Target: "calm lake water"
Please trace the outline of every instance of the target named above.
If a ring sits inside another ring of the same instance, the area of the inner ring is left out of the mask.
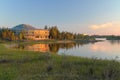
[[[14,44],[14,48],[25,50],[30,51],[35,51],[46,52],[50,52],[60,55],[64,55],[62,54],[67,55],[78,56],[91,58],[106,59],[116,59],[120,60],[120,41],[118,40],[104,40],[104,41],[92,43],[86,43],[88,42],[84,43],[60,43],[52,44],[54,43],[48,44],[41,44],[23,45]]]
[[[116,59],[120,60],[120,41],[117,41],[113,40],[115,41],[106,40],[105,41],[93,43],[90,43],[85,45],[77,46],[67,50],[65,49],[60,49],[58,52],[58,54],[65,53],[67,55],[79,56],[92,58],[105,59]]]

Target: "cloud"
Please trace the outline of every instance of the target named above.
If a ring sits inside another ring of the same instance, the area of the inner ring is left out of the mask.
[[[120,35],[120,21],[115,21],[113,22],[109,22],[101,24],[94,24],[89,26],[89,33],[92,34],[97,34],[110,35]]]
[[[112,27],[114,24],[117,24],[113,22],[110,23],[98,24],[91,25],[89,28],[93,30],[101,29],[106,28]]]

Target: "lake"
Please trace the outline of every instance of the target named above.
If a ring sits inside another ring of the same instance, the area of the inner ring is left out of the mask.
[[[74,43],[58,43],[42,44],[28,44],[24,45],[14,44],[14,47],[13,44],[11,46],[17,49],[20,49],[28,51],[37,51],[45,53],[48,52],[60,55],[67,55],[78,56],[91,58],[106,59],[118,59],[119,61],[120,57],[119,59],[120,55],[120,40],[106,40],[98,42],[94,42],[90,43],[88,42],[82,43],[84,42]]]
[[[104,41],[93,43],[91,43],[79,46],[76,46],[70,49],[60,49],[58,52],[58,54],[65,53],[67,55],[79,56],[91,58],[106,59],[119,59],[120,61],[120,41],[114,40],[115,41],[110,40],[106,40]]]

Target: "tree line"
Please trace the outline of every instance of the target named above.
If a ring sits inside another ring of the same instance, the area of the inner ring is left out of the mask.
[[[110,35],[111,36],[107,36],[106,39],[109,40],[120,40],[120,36]]]
[[[18,33],[20,34],[14,34],[16,33],[12,30],[8,28],[0,28],[0,39],[3,40],[12,41],[17,40],[21,40],[25,39],[25,38],[22,32]]]
[[[75,40],[73,39],[80,40],[92,40],[95,38],[93,37],[88,35],[80,34],[78,32],[78,34],[70,32],[64,31],[60,32],[60,31],[57,26],[53,26],[48,28],[46,25],[44,29],[49,30],[49,39],[64,40]],[[18,40],[27,40],[24,35],[24,33],[22,30],[20,33],[16,34],[15,31],[12,30],[8,28],[0,28],[0,39],[3,40],[7,40],[11,41]]]
[[[120,36],[114,35],[93,35],[94,38],[106,38],[108,40],[120,40]]]
[[[54,39],[65,40],[74,40],[72,39],[80,40],[94,40],[94,37],[92,36],[82,34],[78,33],[79,34],[65,31],[60,32],[58,28],[56,27],[58,26],[53,26],[49,28],[47,28],[47,26],[45,26],[45,29],[48,29],[49,30],[50,36],[49,35],[50,39]]]

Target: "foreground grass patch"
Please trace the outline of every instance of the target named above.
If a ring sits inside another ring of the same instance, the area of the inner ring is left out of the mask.
[[[60,56],[52,54],[46,53],[33,52],[25,51],[18,50],[6,49],[3,44],[0,44],[0,80],[120,80],[120,63],[116,61],[112,60],[113,61],[103,60],[91,59],[78,57],[66,56]]]

